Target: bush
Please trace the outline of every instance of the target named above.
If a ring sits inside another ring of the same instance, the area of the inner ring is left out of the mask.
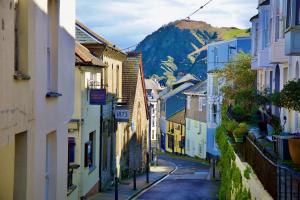
[[[233,132],[238,126],[239,125],[236,121],[232,120],[233,121],[228,121],[225,125],[225,130],[226,128],[227,132],[232,133],[233,133]]]
[[[233,132],[234,136],[238,138],[242,138],[244,135],[248,133],[248,127],[246,123],[240,123],[237,128],[235,128]]]

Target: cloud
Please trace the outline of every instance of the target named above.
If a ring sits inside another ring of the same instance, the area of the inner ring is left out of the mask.
[[[198,1],[200,0],[77,0],[76,13],[78,19],[107,39],[121,48],[125,48],[139,42],[149,34],[156,30],[161,26],[175,20],[182,19],[186,17],[206,2],[205,0]],[[257,2],[252,0],[214,0],[203,9],[193,16],[192,19],[204,21],[213,25],[221,27],[226,26],[233,26],[242,28],[246,28],[250,27],[249,20],[256,12]]]

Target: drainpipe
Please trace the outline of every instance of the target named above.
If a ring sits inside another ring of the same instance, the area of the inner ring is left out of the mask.
[[[100,134],[99,139],[100,137],[99,142],[99,177],[98,192],[100,193],[102,190],[102,145],[103,129],[103,105],[100,105]],[[103,71],[102,69],[101,80],[101,88],[103,88],[103,80],[104,76]]]

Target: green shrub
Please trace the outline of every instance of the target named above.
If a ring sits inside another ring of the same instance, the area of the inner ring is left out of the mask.
[[[248,165],[244,171],[244,176],[246,179],[250,179],[250,175],[252,172],[250,167]]]
[[[237,128],[235,128],[233,132],[234,136],[238,138],[242,138],[244,135],[248,133],[248,127],[246,123],[240,123]]]
[[[233,133],[233,132],[238,126],[239,125],[236,121],[232,120],[230,121],[228,121],[225,125],[226,130],[229,132]]]

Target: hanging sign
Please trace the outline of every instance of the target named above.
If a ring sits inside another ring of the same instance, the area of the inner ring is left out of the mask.
[[[90,98],[90,104],[93,105],[106,105],[106,90],[104,89],[91,89],[89,90],[90,96],[89,94]]]
[[[116,106],[115,113],[115,118],[117,122],[129,122],[129,119],[130,115],[129,110],[127,106]]]

